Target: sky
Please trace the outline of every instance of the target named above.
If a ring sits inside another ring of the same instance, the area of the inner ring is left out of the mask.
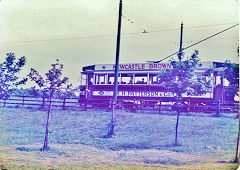
[[[57,58],[64,66],[64,75],[70,78],[70,82],[75,85],[79,85],[80,75],[83,66],[98,64],[115,64],[117,29],[119,0],[46,0],[42,1],[36,0],[0,0],[0,9],[1,13],[0,18],[0,56],[1,54],[0,63],[6,57],[6,53],[13,52],[17,57],[26,56],[27,62],[20,76],[25,76],[29,73],[30,68],[34,68],[42,74],[47,72],[51,64],[55,63]],[[181,21],[183,24],[183,48],[229,27],[239,22],[239,9],[237,0],[146,0],[123,0],[123,10],[120,53],[120,63],[143,63],[147,61],[154,61],[159,60],[179,50],[180,32]],[[223,33],[186,50],[185,56],[191,55],[195,49],[199,51],[199,56],[202,61],[216,61],[223,62],[227,60],[238,63],[237,47],[239,46],[239,25]],[[148,33],[142,33],[145,29]]]

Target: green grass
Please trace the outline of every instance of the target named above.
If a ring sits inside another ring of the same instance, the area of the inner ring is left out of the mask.
[[[234,119],[235,115],[223,115],[219,117],[213,117],[202,114],[198,116],[195,114],[188,116],[184,115],[180,116],[179,129],[179,146],[174,146],[176,115],[168,115],[129,113],[130,112],[117,111],[117,124],[115,128],[115,137],[110,139],[102,137],[107,134],[107,126],[111,119],[111,113],[102,111],[54,110],[51,115],[50,123],[49,146],[52,148],[46,152],[39,152],[43,142],[45,130],[46,112],[35,109],[9,108],[0,108],[0,121],[1,119],[0,130],[1,135],[0,142],[0,146],[8,147],[13,149],[16,155],[20,154],[23,158],[27,155],[31,155],[33,160],[40,155],[47,159],[57,159],[62,156],[70,155],[76,157],[76,161],[71,163],[77,168],[75,164],[80,156],[82,160],[89,160],[81,156],[83,153],[92,158],[89,164],[93,165],[95,161],[100,166],[104,167],[104,161],[108,162],[106,167],[110,166],[117,167],[122,164],[126,164],[127,167],[138,162],[143,165],[154,167],[162,165],[169,167],[188,166],[195,164],[217,163],[217,161],[228,162],[234,158],[234,151],[236,143],[238,119]],[[9,151],[3,158],[7,160],[13,159]],[[114,158],[109,160],[107,153]],[[84,153],[82,148],[86,147],[88,148]],[[3,155],[4,151],[0,151],[0,157]],[[81,149],[76,149],[80,145]],[[54,166],[58,166],[58,161]],[[18,158],[13,156],[14,160]]]

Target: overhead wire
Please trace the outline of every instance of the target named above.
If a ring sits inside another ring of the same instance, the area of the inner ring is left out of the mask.
[[[144,31],[141,33],[149,33],[145,30],[147,29],[145,29],[139,25],[134,22],[130,19],[124,15],[122,14],[123,19],[124,18],[129,22],[135,25],[142,30]]]
[[[225,23],[217,24],[204,25],[189,27],[184,27],[184,29],[195,29],[200,28],[211,27],[218,26],[229,25],[234,24],[237,22],[233,22],[229,23]],[[158,32],[171,31],[180,30],[180,28],[173,28],[171,29],[166,29],[151,31],[153,33],[154,32]]]
[[[231,29],[237,26],[238,25],[240,24],[238,23],[234,25],[225,29],[210,36],[201,40],[186,47],[181,49],[181,51],[183,51],[202,42],[207,40],[222,33]],[[173,53],[170,55],[162,59],[157,61],[153,61],[154,63],[158,63],[174,55],[179,53],[179,51],[178,51],[174,53]],[[149,60],[148,62],[150,62]]]
[[[191,45],[184,48],[182,48],[182,51],[198,44],[211,38],[228,30],[240,24],[238,24],[237,22],[237,24],[224,30],[212,35],[213,36],[210,36]],[[183,28],[186,29],[190,29],[203,28],[217,26],[232,24],[235,24],[233,23],[225,23],[221,24],[214,24],[201,26],[189,27]],[[174,30],[179,30],[179,28],[177,29],[168,29],[164,30],[156,31],[147,32],[144,28],[136,24],[134,24],[138,27],[143,30],[144,30],[143,33],[151,33],[152,35],[152,32],[160,32]],[[179,51],[176,52],[158,61],[153,62],[156,63],[157,63],[162,61],[174,55],[179,53]],[[122,15],[123,17],[133,24],[134,22],[128,18],[126,16]],[[194,42],[192,41],[188,42],[185,43],[187,43]]]
[[[230,39],[237,39],[240,37],[236,36],[230,36],[232,37],[228,37],[218,38],[208,40],[210,41],[214,41],[221,40],[225,39],[223,40]],[[185,41],[183,42],[181,43],[183,44],[185,44],[194,43],[198,41]],[[177,43],[174,43],[174,44],[179,46],[181,44]]]
[[[30,40],[14,41],[4,42],[0,42],[0,44],[13,43],[23,43],[36,42],[53,41],[62,40],[77,39],[94,38],[109,37],[116,36],[116,34],[105,34],[101,35],[97,35],[81,36],[70,37],[62,38],[54,38],[46,39]],[[151,33],[161,32],[177,30],[179,30],[179,28],[173,29],[164,29],[156,31],[148,31],[138,24],[137,24],[130,19],[124,15],[122,15],[123,17],[136,26],[142,30],[142,32],[123,33],[121,34],[123,35],[135,35],[144,33],[148,33],[153,36],[155,36],[156,35]],[[228,25],[232,23],[223,23],[221,24],[207,25],[191,27],[186,27],[183,29],[193,29],[205,27],[219,26],[224,25]]]
[[[88,36],[78,36],[74,37],[58,38],[46,39],[30,40],[19,41],[7,42],[0,42],[0,44],[7,43],[21,43],[36,42],[52,41],[59,40],[64,40],[73,39],[88,38],[96,38],[105,37],[116,36],[116,34],[107,34],[103,35],[96,35],[90,36],[92,35]],[[144,31],[140,33],[139,32],[133,33],[122,33],[125,34],[137,34],[148,33],[145,29],[134,22],[127,17],[122,14],[122,17],[128,20],[128,22],[130,22],[142,30]]]
[[[20,41],[4,42],[0,42],[0,44],[9,43],[21,43],[36,42],[41,42],[48,41],[63,40],[75,39],[79,39],[84,38],[82,39],[89,38],[97,38],[106,37],[115,36],[115,34],[104,34],[106,35],[101,35],[85,36],[78,36],[74,37],[58,38],[45,39],[31,40],[26,40]]]
[[[148,35],[150,35],[154,37],[155,37],[155,35],[148,31],[144,28],[138,24],[137,24],[130,19],[124,15],[122,13],[122,17],[126,19],[126,20],[132,24],[133,24],[142,30],[142,32],[140,33],[136,33],[139,34],[144,33],[148,33]],[[130,34],[136,34],[134,33],[127,33]]]

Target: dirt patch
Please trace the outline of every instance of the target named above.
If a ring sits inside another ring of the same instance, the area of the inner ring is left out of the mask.
[[[64,145],[56,144],[51,144],[51,147],[49,151],[40,152],[41,144],[37,143],[37,144],[13,146],[12,147],[6,146],[1,147],[0,152],[0,162],[1,166],[10,169],[19,168],[32,169],[36,168],[49,169],[51,168],[56,169],[61,169],[69,168],[73,169],[90,168],[94,168],[107,169],[111,167],[121,167],[126,168],[133,167],[137,167],[141,169],[141,167],[163,169],[161,168],[184,167],[192,167],[201,165],[205,166],[206,163],[211,163],[215,166],[221,164],[224,166],[234,166],[225,162],[218,163],[215,158],[214,160],[214,155],[204,156],[198,156],[190,154],[176,152],[164,150],[157,150],[153,149],[145,150],[122,150],[116,151],[96,148],[96,147],[87,146],[79,144]],[[226,158],[221,160],[226,160],[227,156]]]

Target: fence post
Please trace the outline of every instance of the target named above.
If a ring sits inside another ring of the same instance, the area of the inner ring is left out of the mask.
[[[81,107],[81,100],[79,96],[78,101],[78,106]]]
[[[159,107],[159,115],[161,112],[161,102],[160,100]]]
[[[87,111],[87,102],[88,102],[86,98],[84,101],[84,110]]]
[[[189,114],[190,108],[190,101],[188,101],[187,106],[187,116]]]
[[[217,116],[219,116],[220,110],[220,100],[218,100],[217,103]]]
[[[4,108],[6,105],[6,99],[4,99]]]
[[[63,103],[63,111],[65,108],[65,102],[66,98],[64,96]]]
[[[43,96],[42,107],[43,110],[45,106],[45,96]]]
[[[22,96],[23,100],[22,101],[22,108],[24,107],[24,103],[25,99],[24,101],[25,97],[26,96]]]
[[[219,99],[218,106],[218,115],[220,112],[220,101]]]

